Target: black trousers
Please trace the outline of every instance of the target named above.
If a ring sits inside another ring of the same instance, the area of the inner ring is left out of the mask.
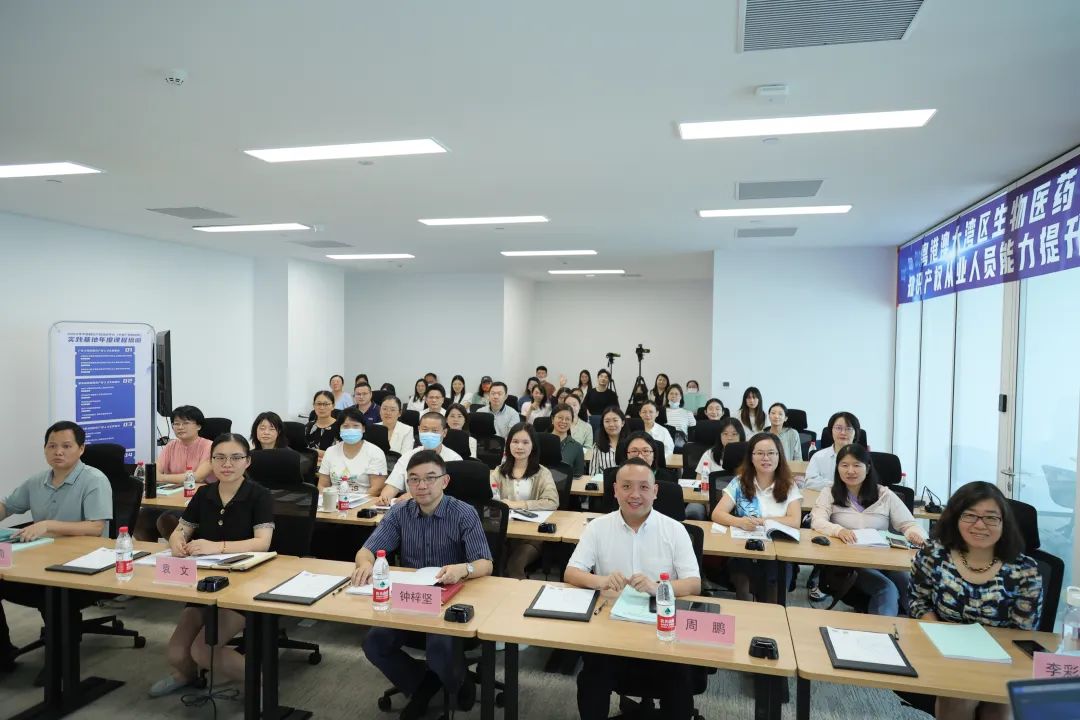
[[[0,580],[0,600],[5,600],[20,605],[37,608],[44,618],[45,588],[41,586]],[[2,602],[0,602],[0,655],[9,653],[13,650],[7,621]]]
[[[577,679],[577,700],[581,720],[605,720],[609,717],[610,695],[623,683],[629,684],[630,695],[636,687],[638,692],[647,687],[659,701],[663,717],[673,720],[688,720],[693,708],[693,701],[691,667],[673,663],[649,661],[595,654],[583,654],[584,665]],[[648,684],[643,686],[643,677]]]

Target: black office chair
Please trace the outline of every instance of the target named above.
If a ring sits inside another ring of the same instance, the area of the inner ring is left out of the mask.
[[[372,390],[372,402],[376,405],[380,405],[386,397],[390,395],[389,391],[378,389],[380,390]]]
[[[289,447],[299,452],[307,450],[305,431],[305,424],[294,421],[285,421],[283,424],[285,434]]]
[[[278,449],[256,450],[252,451],[248,473],[251,478],[262,485],[275,487],[298,486],[303,482],[303,474],[301,468],[302,454],[287,448]]]
[[[538,433],[551,433],[552,423],[550,416],[544,416],[542,417],[536,417],[533,421],[534,430]]]
[[[685,520],[685,505],[682,488],[678,483],[665,480],[657,480],[658,494],[653,506],[655,510],[681,522]],[[613,512],[618,509],[618,503],[614,494],[614,486],[618,467],[613,467],[604,470],[603,502],[604,512]]]
[[[380,449],[384,454],[390,451],[390,446],[388,432],[385,426],[369,422],[366,426],[363,437],[365,442],[369,442]]]
[[[538,432],[536,435],[539,446],[539,458],[540,464],[546,467],[552,467],[562,462],[562,457],[560,440],[556,435],[546,432]]]
[[[231,419],[219,417],[206,417],[200,428],[199,433],[200,437],[208,439],[212,441],[222,434],[231,432],[232,427],[232,423]]]
[[[892,487],[900,484],[902,480],[902,469],[899,457],[893,454],[889,453],[871,451],[870,453],[872,464],[877,472],[880,483]]]
[[[914,512],[914,506],[915,496],[914,489],[901,485],[890,485],[889,489],[900,498],[909,511],[910,512]]]
[[[684,479],[691,479],[695,477],[695,470],[703,455],[707,452],[711,451],[711,446],[705,445],[695,442],[688,442],[683,448],[683,466],[681,476]]]
[[[808,426],[808,419],[805,411],[800,409],[791,408],[787,410],[787,420],[784,427],[789,427],[801,431],[806,430]]]
[[[644,422],[638,417],[628,417],[625,424],[627,434],[640,431],[644,431]]]
[[[640,409],[642,405],[641,403],[631,403],[626,406],[625,415],[628,420],[632,418],[639,418]]]
[[[401,422],[414,428],[418,428],[420,416],[420,412],[415,410],[403,410],[401,417]]]
[[[507,395],[505,402],[505,404],[515,410],[519,410],[518,397],[514,395]]]
[[[687,441],[687,435],[683,432],[670,425],[664,424],[664,426],[667,430],[673,441],[674,448],[673,453],[676,454],[682,454],[682,450]]]
[[[342,411],[336,408],[331,411],[331,415],[335,420],[339,419]],[[308,417],[308,421],[309,423],[315,420],[316,416],[314,410],[310,410]]]
[[[743,462],[747,453],[748,443],[744,442],[732,442],[724,446],[723,457],[723,468],[731,472],[736,472]]]
[[[705,445],[710,447],[714,445],[719,434],[721,421],[717,421],[705,419],[699,419],[696,426],[692,428],[693,434],[692,441],[698,444]]]
[[[475,506],[492,499],[490,479],[490,469],[481,462],[474,460],[446,462],[447,472],[450,478],[444,493]]]
[[[443,444],[450,449],[456,452],[464,459],[469,459],[471,456],[469,442],[470,437],[467,431],[448,428],[446,436],[444,439]]]
[[[734,477],[734,474],[728,471],[720,470],[710,472],[709,479],[709,500],[711,508],[716,508],[720,500],[724,490]]]
[[[495,435],[494,415],[489,412],[475,412],[468,415],[469,432],[477,441],[477,458],[490,468],[497,467],[502,457],[503,447],[503,440]]]

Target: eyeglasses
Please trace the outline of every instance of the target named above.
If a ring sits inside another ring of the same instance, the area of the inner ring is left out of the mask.
[[[334,403],[326,401],[324,401],[314,402],[314,406],[319,407],[331,407],[335,404]]]
[[[178,429],[194,425],[195,423],[191,421],[174,421],[170,424],[174,429]]]
[[[655,452],[651,449],[631,449],[627,451],[627,457],[634,457],[653,456]]]
[[[225,455],[223,454],[212,454],[212,461],[223,464],[229,462],[236,464],[241,462],[249,456],[242,454]]]
[[[847,426],[842,426],[838,425],[832,427],[832,432],[839,434],[850,434],[854,432],[854,428]]]
[[[753,457],[758,458],[764,458],[773,459],[777,458],[780,454],[774,450],[772,451],[754,451],[752,454]]]
[[[447,474],[443,473],[424,476],[425,477],[411,476],[407,477],[406,482],[409,486],[415,487],[422,486],[431,486],[445,476]]]
[[[971,512],[962,512],[958,521],[967,525],[972,525],[981,520],[987,528],[996,528],[1002,524],[1002,517],[995,515],[981,515]]]

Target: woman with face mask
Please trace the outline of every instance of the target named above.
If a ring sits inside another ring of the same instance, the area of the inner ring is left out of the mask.
[[[554,510],[558,508],[559,500],[558,491],[549,470],[539,463],[540,448],[534,429],[528,423],[517,423],[508,433],[505,446],[505,461],[491,472],[491,482],[498,485],[501,500],[512,508],[532,510]],[[513,541],[509,542],[509,556],[507,562],[507,575],[520,579],[526,577],[525,568],[540,557],[540,543],[533,541]]]
[[[687,380],[683,403],[683,407],[692,413],[696,413],[698,409],[704,406],[706,399],[704,395],[700,392],[700,386],[697,380]]]
[[[680,384],[671,384],[667,390],[667,424],[684,433],[688,433],[688,428],[696,425],[696,420],[692,412],[683,407],[683,392]]]
[[[339,420],[339,434],[342,441],[326,450],[319,471],[318,487],[322,489],[340,481],[343,477],[348,476],[351,490],[372,495],[379,495],[385,481],[387,473],[386,457],[382,450],[375,445],[362,441],[367,422],[362,412],[354,406],[343,411]]]

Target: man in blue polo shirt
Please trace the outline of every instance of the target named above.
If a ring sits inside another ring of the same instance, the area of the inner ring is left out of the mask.
[[[45,436],[44,454],[50,470],[41,472],[29,478],[0,503],[0,521],[10,516],[30,512],[33,523],[16,532],[13,542],[28,542],[46,535],[61,536],[107,536],[113,509],[111,486],[103,473],[82,463],[80,459],[85,449],[85,431],[74,422],[62,421],[49,426]],[[44,604],[44,594],[42,586],[0,581],[0,599],[41,609]],[[12,646],[3,607],[0,602],[0,671],[9,671],[14,667]]]
[[[492,556],[477,511],[469,504],[443,494],[449,479],[444,461],[434,450],[421,450],[408,458],[405,482],[412,499],[394,504],[358,553],[352,580],[355,585],[370,584],[376,551],[384,550],[388,556],[398,551],[403,566],[409,568],[440,567],[439,582],[446,585],[490,575],[493,569]],[[464,653],[451,637],[435,634],[424,634],[373,626],[362,643],[365,655],[395,686],[411,699],[399,717],[410,720],[422,717],[431,698],[443,687],[458,694],[459,707],[469,710],[475,700],[475,685],[466,675]],[[402,649],[406,642],[425,640],[426,663],[410,658]]]

